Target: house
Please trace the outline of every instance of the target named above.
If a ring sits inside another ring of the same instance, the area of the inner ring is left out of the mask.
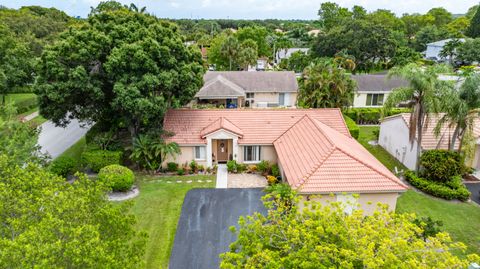
[[[398,194],[405,191],[407,187],[354,139],[350,135],[339,109],[286,109],[272,110],[258,109],[238,110],[178,109],[167,111],[164,121],[164,129],[175,134],[167,140],[178,143],[182,153],[174,159],[178,163],[185,163],[194,160],[207,167],[233,160],[247,164],[256,164],[263,160],[278,164],[284,181],[288,183],[306,200],[320,200],[351,201],[357,199],[351,194],[361,194],[358,200],[367,214],[375,209],[375,203],[369,205],[369,201],[386,203],[394,211]]]
[[[442,51],[444,46],[449,42],[453,40],[454,39],[444,39],[446,40],[441,40],[436,42],[428,43],[427,46],[425,53],[425,58],[431,60],[437,61],[446,60],[451,60],[440,56],[441,51]],[[465,39],[457,39],[461,42],[465,42]]]
[[[359,75],[352,75],[352,79],[356,82],[357,86],[356,91],[354,98],[353,107],[381,107],[387,99],[388,95],[395,89],[401,87],[409,87],[409,82],[400,78],[388,78],[388,74],[361,74]]]
[[[308,36],[315,37],[317,37],[321,32],[322,31],[318,29],[314,29],[312,30],[311,30],[307,32]]]
[[[239,71],[226,71],[222,72],[212,71],[208,71],[204,76],[204,85],[195,96],[197,104],[213,104],[227,108],[256,107],[260,108],[275,107],[295,107],[296,103],[298,88],[298,84],[294,72],[288,71],[255,72]]]
[[[417,138],[411,144],[409,138],[410,114],[404,113],[384,118],[381,122],[379,138],[379,144],[393,156],[408,168],[413,170],[416,166],[417,146]],[[442,114],[437,115],[430,115],[423,131],[421,150],[445,149],[449,148],[454,130],[454,128],[450,128],[447,123],[442,129],[438,137],[434,134],[434,130]],[[474,132],[475,144],[475,156],[467,160],[467,164],[477,170],[480,170],[480,120],[477,120],[478,124],[475,124]],[[455,144],[457,149],[460,143],[457,140]]]
[[[291,55],[296,52],[301,52],[305,54],[307,54],[309,50],[309,48],[290,48],[286,49],[281,49],[277,51],[275,59],[275,63],[278,64],[284,59],[286,59],[290,58]]]

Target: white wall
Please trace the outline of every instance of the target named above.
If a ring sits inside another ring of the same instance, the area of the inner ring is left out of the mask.
[[[385,120],[381,123],[380,127],[379,144],[385,149],[393,156],[402,163],[409,169],[415,169],[416,163],[416,154],[417,144],[415,140],[414,144],[412,149],[409,139],[409,131],[407,125],[401,117],[398,117]]]
[[[443,48],[444,47],[436,46],[427,46],[426,53],[426,58],[435,57],[438,59],[436,60],[440,60],[442,58],[439,55]]]
[[[257,104],[260,102],[274,103],[277,104],[279,103],[279,93],[275,92],[276,93],[258,92],[254,93],[254,102],[253,107],[257,107]],[[285,93],[285,105],[283,106],[292,107],[296,106],[297,93]]]

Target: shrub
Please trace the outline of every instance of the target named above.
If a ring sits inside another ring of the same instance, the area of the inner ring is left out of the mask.
[[[167,170],[170,172],[176,172],[178,169],[178,164],[174,162],[171,162],[167,163]]]
[[[90,169],[95,172],[99,172],[101,168],[109,165],[116,164],[120,164],[123,152],[118,151],[96,150],[91,150],[82,153],[81,158],[82,163],[85,167]]]
[[[273,164],[271,167],[271,172],[272,176],[276,177],[277,179],[280,175],[280,170],[278,164]]]
[[[206,170],[205,169],[204,165],[198,165],[198,171],[202,172]]]
[[[185,169],[183,168],[178,168],[177,172],[177,176],[178,175],[180,176],[185,175]]]
[[[256,172],[257,170],[257,166],[255,165],[248,165],[247,170],[247,172],[252,173]]]
[[[263,174],[268,174],[270,171],[270,163],[268,161],[264,160],[261,161],[261,162],[257,164],[257,167],[258,171],[262,173]]]
[[[359,134],[360,130],[357,124],[349,117],[345,115],[344,116],[345,122],[350,133],[353,138],[358,139]]]
[[[462,157],[459,153],[445,150],[431,150],[423,152],[423,153],[420,159],[420,164],[422,168],[422,176],[430,180],[433,180],[443,182],[449,181],[453,177],[458,175],[462,175],[464,170],[464,161]]]
[[[237,164],[235,160],[231,160],[227,162],[227,171],[231,173],[233,173],[237,172]]]
[[[32,96],[32,97],[22,100],[18,101],[15,102],[16,112],[19,114],[21,114],[33,109],[34,107],[35,109],[38,105],[36,96]]]
[[[270,185],[277,184],[278,182],[278,181],[277,177],[270,175],[266,177],[268,178],[267,179],[268,185]]]
[[[385,111],[380,107],[377,108],[350,108],[343,113],[350,118],[358,124],[378,124],[381,118],[390,116],[402,113],[407,113],[411,110],[407,108],[394,108],[388,111]]]
[[[65,156],[61,156],[52,161],[49,167],[49,171],[55,174],[66,178],[69,175],[73,174],[77,165],[75,160],[73,158]]]
[[[237,166],[237,173],[242,173],[246,171],[247,170],[247,166],[246,164],[238,163]]]
[[[126,191],[130,189],[133,185],[135,176],[133,172],[129,168],[116,164],[103,167],[100,171],[98,175],[99,180],[106,183],[113,191]]]
[[[463,201],[467,201],[470,197],[470,193],[466,187],[461,183],[461,178],[457,176],[451,179],[452,182],[445,184],[438,182],[433,181],[418,177],[413,173],[413,172],[409,171],[405,173],[405,177],[412,185],[421,190],[434,196],[442,198],[449,200],[456,199]],[[453,188],[450,186],[456,186]]]
[[[198,165],[196,161],[194,160],[192,160],[189,165],[190,169],[190,171],[194,172],[194,173],[198,172]]]
[[[209,175],[212,171],[212,168],[211,167],[207,167],[206,170],[206,171]]]

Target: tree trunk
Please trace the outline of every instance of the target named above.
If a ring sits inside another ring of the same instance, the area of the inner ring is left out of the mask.
[[[129,133],[130,131],[132,146],[134,142],[136,137],[138,136],[138,132],[139,128],[138,123],[136,120],[132,120],[129,126],[128,127]]]
[[[453,134],[451,140],[449,147],[450,152],[455,150],[455,145],[456,141],[459,136],[460,129],[460,125],[458,123],[456,126]]]
[[[416,162],[415,171],[418,173],[420,169],[420,158],[422,149],[421,144],[422,144],[423,132],[423,125],[424,115],[423,108],[420,104],[419,109],[419,110],[417,122],[417,145]]]
[[[460,132],[460,136],[459,134],[460,138],[459,147],[457,151],[458,153],[462,153],[461,152],[463,146],[463,143],[466,131],[466,129],[464,129]]]

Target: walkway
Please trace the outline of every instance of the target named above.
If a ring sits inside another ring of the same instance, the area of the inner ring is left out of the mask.
[[[228,173],[226,164],[218,164],[217,174],[216,183],[216,188],[227,188],[227,184],[228,180],[227,181]]]
[[[41,125],[41,129],[38,140],[38,143],[41,147],[41,152],[48,154],[54,159],[60,155],[78,141],[90,128],[90,126],[82,127],[78,121],[74,119],[71,123],[64,128],[56,127],[54,123],[50,121],[46,122]]]
[[[264,188],[268,185],[265,177],[259,174],[242,173],[240,174],[229,174],[228,177],[228,188]]]

